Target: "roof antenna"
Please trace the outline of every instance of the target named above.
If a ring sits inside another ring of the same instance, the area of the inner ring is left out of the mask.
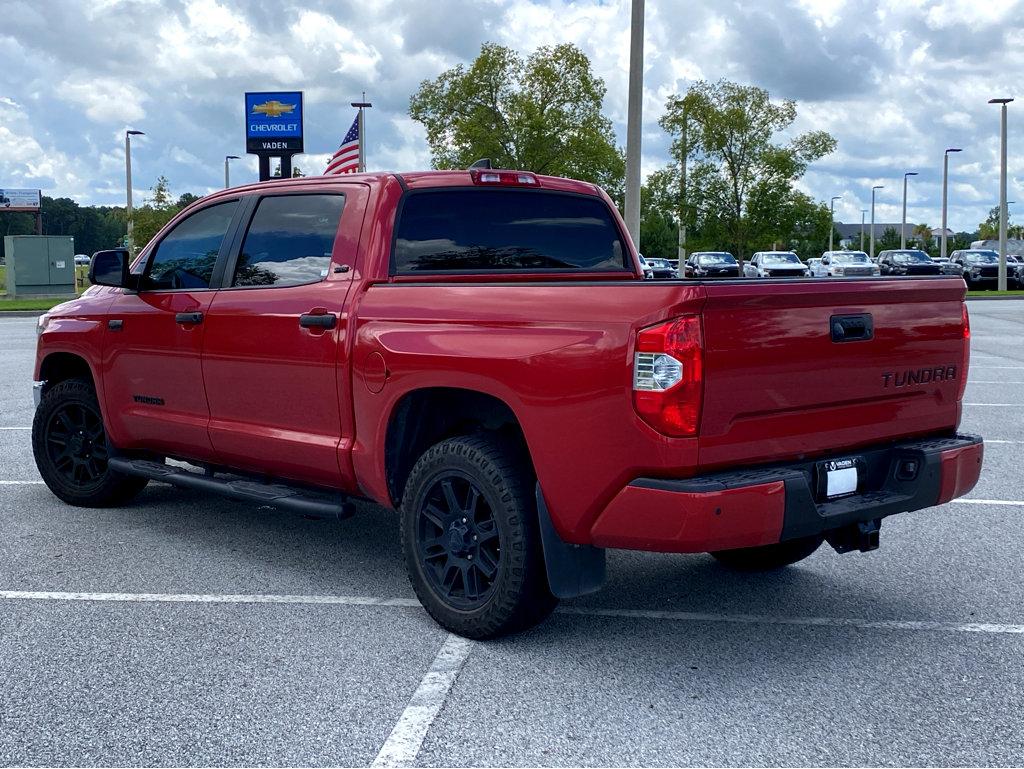
[[[469,169],[491,169],[492,167],[491,158],[481,158],[476,161],[470,165]]]

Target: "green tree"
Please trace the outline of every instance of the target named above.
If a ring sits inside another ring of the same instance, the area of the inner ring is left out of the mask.
[[[157,233],[160,229],[178,213],[180,209],[171,194],[168,179],[161,175],[151,189],[150,195],[141,207],[133,210],[133,240],[137,251],[142,249]]]
[[[877,254],[883,250],[900,249],[900,235],[897,229],[893,227],[887,227],[884,231],[881,237],[876,239],[876,244],[875,253]]]
[[[689,174],[692,184],[688,184],[687,205],[704,211],[704,216],[715,218],[735,256],[741,261],[758,243],[791,240],[791,211],[801,206],[795,203],[795,182],[803,176],[809,164],[833,151],[837,141],[827,132],[814,131],[801,134],[785,143],[778,142],[775,137],[790,128],[797,116],[796,102],[789,100],[773,103],[767,90],[721,80],[714,83],[703,81],[694,84],[684,96],[672,95],[659,124],[673,136],[672,152],[677,162],[682,161],[684,125]]]
[[[999,238],[1000,212],[1000,207],[996,206],[991,208],[985,220],[979,224],[978,240],[995,240]]]
[[[932,229],[928,224],[922,223],[913,226],[912,235],[919,240],[921,249],[927,252],[931,251],[933,244]]]
[[[604,187],[616,200],[621,198],[624,180],[624,153],[616,146],[612,123],[601,111],[606,89],[603,80],[592,73],[590,61],[580,49],[570,44],[540,47],[525,60],[510,48],[487,42],[472,65],[457,65],[433,80],[424,80],[410,101],[409,115],[425,127],[435,169],[465,168],[482,157],[490,158],[494,166],[587,180]]]

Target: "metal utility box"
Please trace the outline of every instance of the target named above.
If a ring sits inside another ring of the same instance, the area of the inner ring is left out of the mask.
[[[73,238],[66,236],[4,236],[7,292],[9,298],[20,298],[38,296],[74,296],[76,292],[76,281]]]

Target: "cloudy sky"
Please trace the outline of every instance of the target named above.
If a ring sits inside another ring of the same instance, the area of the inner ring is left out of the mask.
[[[499,42],[527,52],[539,45],[570,41],[585,49],[608,88],[605,109],[625,143],[629,0],[303,0],[298,3],[244,0],[0,0],[0,187],[41,187],[46,195],[72,197],[84,203],[123,203],[123,131],[127,126],[147,132],[132,146],[136,199],[145,195],[159,173],[169,177],[173,192],[207,193],[222,184],[224,154],[244,154],[243,91],[303,89],[307,154],[295,161],[306,173],[320,171],[352,121],[351,102],[364,90],[374,105],[367,118],[369,169],[406,170],[430,167],[422,129],[407,117],[408,100],[421,80],[474,57],[483,41]],[[1020,200],[1017,219],[1024,219],[1024,98],[1024,0],[647,0],[643,167],[645,175],[667,163],[668,138],[656,124],[667,97],[697,79],[731,78],[800,102],[799,130],[822,127],[839,138],[838,152],[814,165],[802,185],[821,200],[838,194],[837,221],[859,222],[873,184],[882,184],[877,220],[898,222],[903,171],[920,171],[911,184],[909,219],[939,226],[942,158],[945,147],[965,148],[951,163],[950,227],[972,231],[998,199],[998,108],[985,102],[992,97],[1022,97],[1010,110],[1010,200]],[[234,164],[233,183],[256,178],[256,159],[250,155]]]

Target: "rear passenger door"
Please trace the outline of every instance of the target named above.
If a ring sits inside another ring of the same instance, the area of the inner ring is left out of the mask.
[[[350,347],[347,303],[350,287],[358,275],[357,249],[367,197],[365,185],[333,185],[320,191],[267,195],[248,199],[244,225],[239,227],[228,258],[223,284],[208,312],[203,358],[203,374],[210,405],[210,438],[219,459],[228,465],[312,483],[338,487],[346,471],[353,432],[349,410],[348,352]]]

